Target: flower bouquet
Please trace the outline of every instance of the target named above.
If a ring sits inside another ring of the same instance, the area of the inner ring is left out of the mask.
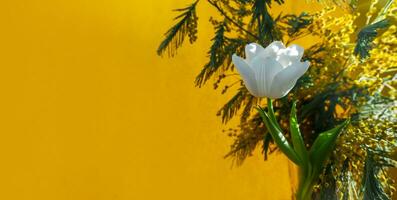
[[[388,169],[396,167],[397,133],[396,112],[397,48],[397,31],[396,22],[397,3],[392,0],[364,2],[354,1],[341,1],[323,2],[323,10],[311,13],[303,11],[300,15],[272,12],[274,5],[281,7],[286,6],[284,0],[206,0],[220,15],[209,19],[216,29],[208,55],[209,60],[197,77],[195,82],[198,87],[202,86],[210,80],[214,80],[214,90],[223,86],[222,93],[234,91],[235,95],[217,112],[225,124],[235,117],[240,117],[240,125],[229,129],[228,134],[235,141],[226,157],[231,157],[236,164],[241,164],[257,148],[261,147],[265,160],[270,153],[279,150],[299,168],[299,185],[294,198],[300,200],[323,199],[390,199],[395,189]],[[187,37],[191,43],[196,42],[197,22],[196,10],[199,0],[192,4],[176,11],[181,13],[176,17],[177,23],[166,32],[165,38],[157,50],[159,55],[166,53],[172,57]],[[298,43],[305,38],[310,41],[305,49]],[[229,82],[228,77],[239,77],[237,82]]]

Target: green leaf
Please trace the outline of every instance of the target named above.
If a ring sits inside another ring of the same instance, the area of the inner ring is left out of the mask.
[[[259,107],[260,108],[255,108],[257,109],[265,124],[269,132],[272,136],[274,141],[280,150],[292,161],[299,166],[301,165],[301,162],[299,158],[296,153],[291,146],[281,131],[279,131],[274,123],[270,120],[269,116],[264,110]]]
[[[378,34],[378,30],[381,29],[387,28],[389,25],[388,19],[384,19],[364,27],[358,34],[358,35],[354,52],[355,55],[359,55],[361,59],[364,59],[370,56],[369,52],[372,48],[373,44],[373,40],[375,39]]]
[[[218,115],[222,117],[222,123],[227,123],[230,119],[234,118],[233,117],[240,109],[242,107],[245,100],[251,96],[247,95],[246,89],[245,87],[241,87],[235,95],[218,111],[217,114]]]
[[[275,22],[270,14],[268,10],[268,5],[270,8],[271,2],[270,0],[255,0],[253,1],[252,12],[252,16],[250,24],[257,27],[258,35],[259,39],[261,40],[260,43],[269,43],[274,40],[280,39],[280,35],[276,33],[277,28],[275,26]],[[284,2],[280,0],[281,1],[275,1],[280,4]]]
[[[299,16],[294,14],[292,14],[284,15],[281,20],[282,23],[286,25],[285,29],[290,37],[294,37],[301,36],[310,24],[312,24],[313,20],[313,16],[305,12],[302,12]]]
[[[295,151],[298,155],[302,161],[302,166],[306,170],[308,166],[307,165],[309,162],[308,152],[305,146],[305,144],[300,131],[299,126],[297,119],[296,112],[296,102],[294,102],[291,110],[290,119],[290,129],[293,147]]]
[[[216,89],[220,83],[222,79],[227,76],[220,75],[227,71],[233,67],[232,60],[232,56],[234,53],[239,54],[243,54],[247,41],[241,39],[231,38],[226,36],[226,32],[228,32],[228,26],[225,20],[222,22],[218,22],[215,25],[215,35],[211,41],[213,42],[208,53],[209,61],[204,66],[200,73],[197,76],[195,80],[195,84],[197,87],[201,87],[209,81],[213,76],[219,75],[217,82],[214,85],[214,89]]]
[[[225,48],[227,44],[228,39],[225,35],[225,33],[227,29],[225,21],[220,23],[215,25],[215,35],[212,39],[213,42],[208,53],[209,61],[204,67],[200,73],[196,78],[195,82],[196,86],[202,86],[205,82],[209,80],[212,75],[225,63],[225,61],[228,57],[228,52],[225,52]]]
[[[272,138],[271,134],[267,133],[266,133],[263,139],[263,145],[262,152],[264,155],[264,160],[267,160],[268,151],[269,149],[270,143],[272,139]]]
[[[318,177],[318,175],[321,171],[324,163],[325,161],[329,156],[329,155],[333,150],[336,140],[338,136],[342,130],[350,121],[351,120],[346,120],[346,121],[332,129],[319,134],[319,135],[314,142],[310,150],[309,156],[311,162],[313,166],[313,177]]]
[[[363,199],[364,200],[388,200],[390,199],[386,193],[385,192],[380,181],[377,177],[377,175],[379,171],[379,167],[377,165],[376,167],[376,162],[371,154],[372,153],[369,153],[366,160],[364,174],[362,184],[364,194]]]
[[[196,34],[197,32],[197,23],[196,6],[199,0],[197,0],[186,8],[176,9],[173,11],[184,12],[174,18],[174,20],[181,19],[165,33],[165,38],[160,45],[157,50],[157,55],[162,55],[168,49],[168,55],[172,57],[176,52],[176,51],[182,44],[186,36],[188,36],[192,44],[197,38]]]

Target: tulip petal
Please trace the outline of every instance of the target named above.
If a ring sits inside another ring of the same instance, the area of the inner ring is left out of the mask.
[[[277,53],[276,60],[281,63],[284,67],[286,67],[291,64],[295,62],[300,61],[303,55],[304,49],[301,47],[297,45],[292,45],[288,47],[289,48],[279,50]]]
[[[254,57],[264,51],[264,48],[260,45],[256,43],[251,43],[247,45],[246,44],[245,49],[246,59],[249,64],[251,62]]]
[[[269,97],[274,98],[280,98],[286,95],[295,85],[297,80],[306,72],[308,68],[310,63],[307,60],[306,62],[302,62],[294,63],[276,74],[271,84],[271,90],[269,94]]]
[[[298,61],[300,61],[303,55],[304,51],[304,50],[301,46],[293,44],[293,45],[290,46],[286,49],[288,49],[288,53],[287,55],[293,58]]]
[[[266,96],[267,96],[270,91],[272,81],[275,75],[279,73],[283,68],[273,57],[269,57],[263,58],[259,56],[260,57],[255,57],[252,61],[251,66],[255,74],[255,77],[259,94],[261,97]]]
[[[270,56],[273,57],[277,56],[277,52],[286,48],[282,42],[280,41],[274,41],[265,48],[264,52],[266,56]]]
[[[257,87],[255,79],[255,75],[253,69],[249,66],[245,60],[238,56],[234,54],[232,56],[232,61],[234,65],[235,65],[237,70],[241,76],[245,85],[249,92],[255,96],[257,96]]]

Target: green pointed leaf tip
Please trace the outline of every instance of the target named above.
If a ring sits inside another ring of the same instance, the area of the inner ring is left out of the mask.
[[[312,148],[311,148],[308,156],[310,161],[306,169],[304,180],[302,188],[302,191],[300,191],[301,199],[309,199],[311,195],[313,185],[317,182],[319,176],[323,169],[325,161],[328,159],[329,155],[332,151],[335,143],[338,136],[346,125],[351,121],[346,119],[346,121],[332,129],[319,134],[319,135],[314,142]],[[295,114],[296,119],[296,114],[295,105],[294,105],[291,112],[291,119]],[[295,129],[294,127],[290,129]]]
[[[299,166],[301,165],[301,162],[295,151],[293,149],[285,137],[282,132],[278,130],[276,126],[272,121],[269,116],[262,108],[258,107],[256,107],[266,126],[274,141],[279,149],[292,161]]]
[[[319,135],[314,142],[310,150],[309,157],[314,169],[313,169],[315,177],[320,173],[323,165],[326,159],[328,159],[329,154],[332,152],[335,143],[338,136],[343,129],[343,128],[347,126],[350,121],[349,119],[332,129],[319,134]]]
[[[290,129],[293,146],[294,150],[295,150],[299,157],[302,161],[302,164],[306,166],[304,168],[308,167],[307,166],[308,160],[309,160],[308,155],[307,148],[306,150],[305,144],[300,131],[299,126],[297,119],[296,112],[296,102],[294,102],[292,106],[290,117]]]

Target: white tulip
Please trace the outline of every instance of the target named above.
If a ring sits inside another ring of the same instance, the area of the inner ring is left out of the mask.
[[[283,97],[293,88],[297,81],[307,70],[309,66],[309,61],[303,62],[300,61],[303,55],[304,49],[297,45],[292,45],[287,48],[279,41],[275,41],[265,48],[255,43],[248,44],[245,48],[246,60],[234,54],[232,57],[233,62],[241,76],[246,87],[251,94],[257,97],[266,97],[276,99]]]

